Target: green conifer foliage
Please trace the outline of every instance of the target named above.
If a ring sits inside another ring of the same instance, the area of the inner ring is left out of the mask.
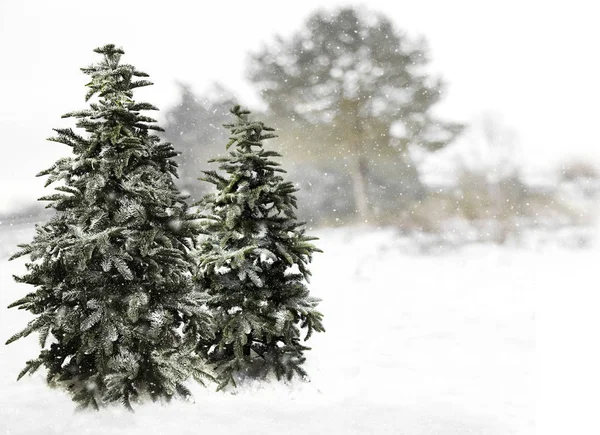
[[[39,331],[42,350],[38,357],[27,363],[19,378],[44,366],[48,372],[47,379],[50,384],[65,387],[81,407],[95,407],[117,401],[127,406],[146,397],[157,399],[190,394],[183,382],[190,376],[200,381],[208,376],[195,350],[198,340],[208,338],[212,331],[203,296],[194,290],[190,253],[199,230],[172,179],[176,175],[175,152],[171,144],[162,142],[151,131],[160,131],[154,120],[139,113],[148,110],[157,110],[153,105],[133,101],[133,89],[153,84],[143,78],[148,75],[120,62],[123,51],[111,44],[95,50],[104,60],[81,70],[91,77],[86,101],[96,96],[87,109],[62,116],[76,118],[77,133],[69,128],[56,130],[57,136],[49,139],[70,146],[73,156],[58,160],[53,166],[39,174],[49,176],[46,185],[60,181],[56,194],[43,197],[56,212],[48,223],[37,226],[34,240],[11,258],[30,255],[27,273],[15,280],[37,287],[34,291],[10,305],[32,312],[35,316],[26,328],[9,339],[7,343]]]
[[[301,329],[306,328],[305,341],[314,331],[323,332],[322,314],[315,310],[319,300],[310,296],[306,286],[310,273],[307,267],[314,252],[322,252],[314,246],[295,216],[296,199],[293,194],[297,189],[289,182],[285,182],[279,173],[285,172],[271,158],[281,156],[276,152],[264,150],[262,141],[276,136],[261,122],[248,121],[249,112],[237,106],[230,111],[236,118],[234,123],[226,126],[232,131],[227,148],[233,148],[228,156],[212,160],[221,163],[220,168],[227,174],[221,175],[215,171],[205,171],[203,180],[214,184],[217,192],[206,195],[199,204],[203,208],[205,236],[199,247],[198,280],[209,295],[208,304],[213,313],[216,331],[214,340],[203,342],[200,347],[206,356],[214,362],[221,381],[220,388],[234,382],[237,376],[264,376],[271,372],[279,378],[291,379],[296,373],[303,378],[306,374],[301,366],[305,359],[302,352],[309,349],[301,343]]]

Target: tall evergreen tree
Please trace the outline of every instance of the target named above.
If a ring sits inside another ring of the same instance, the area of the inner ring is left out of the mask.
[[[237,106],[230,111],[236,118],[234,124],[226,125],[232,133],[226,148],[234,147],[228,156],[211,160],[222,163],[219,168],[227,173],[222,175],[214,171],[204,171],[204,180],[216,185],[216,192],[206,195],[199,205],[204,209],[204,240],[200,243],[198,278],[201,285],[209,294],[208,306],[212,309],[216,331],[214,340],[203,342],[200,346],[204,354],[214,362],[223,387],[232,382],[235,386],[235,377],[249,375],[265,376],[272,371],[277,377],[291,379],[295,373],[305,377],[302,364],[305,360],[303,352],[309,348],[301,343],[301,328],[306,328],[305,341],[314,331],[323,332],[322,314],[315,310],[319,300],[310,296],[305,283],[311,274],[307,267],[314,252],[322,252],[309,242],[315,238],[308,237],[294,213],[296,207],[295,188],[292,183],[284,181],[278,173],[285,172],[271,158],[280,156],[277,152],[264,150],[262,141],[276,136],[261,122],[253,122],[248,119],[249,112]]]
[[[85,132],[77,133],[70,128],[55,129],[57,136],[49,139],[70,146],[73,156],[60,159],[50,168],[38,174],[49,176],[46,185],[59,181],[58,193],[43,197],[56,212],[50,222],[37,226],[34,240],[11,258],[30,255],[27,273],[15,280],[37,287],[34,291],[10,305],[32,312],[36,317],[24,329],[9,339],[7,343],[39,331],[42,350],[38,357],[27,363],[19,378],[44,366],[48,371],[47,379],[50,384],[65,387],[82,407],[95,407],[118,400],[128,407],[132,401],[148,397],[154,399],[190,394],[183,382],[190,376],[202,381],[207,375],[194,349],[198,340],[207,338],[211,335],[210,318],[205,310],[203,296],[194,290],[190,255],[198,229],[173,181],[176,175],[175,152],[171,144],[162,142],[151,131],[161,131],[152,118],[142,115],[140,111],[157,110],[153,105],[133,101],[133,89],[153,84],[133,66],[119,63],[123,51],[111,44],[95,50],[104,60],[81,70],[91,77],[86,100],[98,96],[88,109],[63,115],[77,119],[76,126]]]

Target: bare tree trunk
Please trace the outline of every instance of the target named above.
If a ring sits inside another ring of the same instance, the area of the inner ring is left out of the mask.
[[[363,223],[369,220],[370,216],[370,209],[368,197],[366,171],[367,173],[367,164],[365,158],[359,155],[355,155],[353,158],[353,162],[351,170],[355,207],[357,214],[358,220]]]
[[[368,161],[365,156],[366,152],[364,142],[364,130],[363,121],[360,117],[359,111],[360,105],[360,100],[348,98],[343,98],[340,103],[340,110],[336,124],[339,129],[338,132],[340,138],[345,141],[348,146],[348,150],[351,154],[351,163],[349,168],[352,181],[354,203],[358,221],[363,223],[369,220],[371,215],[370,210],[367,179]]]

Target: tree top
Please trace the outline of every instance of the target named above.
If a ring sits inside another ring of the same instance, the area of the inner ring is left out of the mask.
[[[106,55],[108,56],[121,55],[125,54],[124,50],[122,48],[118,48],[113,44],[107,44],[103,46],[95,48],[93,51],[97,53]]]

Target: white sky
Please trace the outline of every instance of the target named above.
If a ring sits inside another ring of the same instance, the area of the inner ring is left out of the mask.
[[[259,48],[275,34],[288,35],[299,28],[311,12],[318,8],[362,3],[318,0],[286,1],[179,1],[85,0],[52,1],[0,0],[0,134],[3,153],[0,159],[0,210],[32,202],[40,194],[44,181],[33,176],[70,150],[65,146],[45,141],[53,127],[65,126],[67,122],[59,118],[63,113],[85,107],[84,99],[86,78],[78,69],[98,60],[92,48],[113,42],[126,50],[125,61],[150,74],[156,85],[139,92],[138,96],[166,111],[175,100],[175,80],[187,82],[200,91],[212,81],[218,80],[247,100],[254,95],[244,78],[246,54]],[[598,46],[600,33],[593,1],[560,1],[370,0],[365,3],[371,10],[383,12],[410,35],[422,35],[429,41],[433,72],[441,74],[450,86],[438,112],[450,120],[469,121],[489,110],[499,115],[503,124],[514,129],[525,167],[548,168],[574,156],[600,163],[600,140],[597,134],[600,67]]]

